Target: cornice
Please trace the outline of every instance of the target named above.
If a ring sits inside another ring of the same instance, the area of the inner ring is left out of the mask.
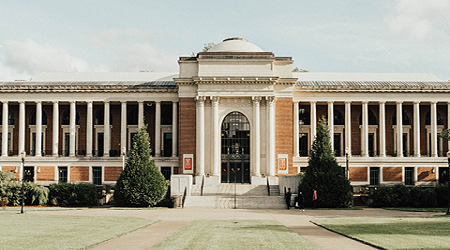
[[[0,92],[5,93],[34,93],[32,92],[41,93],[50,93],[55,92],[59,93],[64,92],[86,92],[90,93],[109,92],[123,92],[127,93],[132,92],[171,92],[175,93],[179,90],[175,86],[171,87],[165,86],[134,86],[112,85],[42,85],[32,86],[22,85],[20,86],[0,86]]]

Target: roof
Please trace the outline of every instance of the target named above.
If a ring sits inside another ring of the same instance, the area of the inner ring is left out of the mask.
[[[265,52],[261,48],[256,45],[249,42],[245,39],[241,38],[229,38],[224,40],[220,43],[214,46],[207,51],[208,52]]]

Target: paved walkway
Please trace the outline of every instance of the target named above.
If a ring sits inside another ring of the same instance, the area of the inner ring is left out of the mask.
[[[347,250],[358,249],[376,249],[338,234],[333,233],[310,222],[310,221],[336,217],[414,217],[432,216],[436,213],[421,213],[394,211],[372,208],[366,208],[363,210],[309,210],[302,212],[294,209],[288,210],[260,210],[238,209],[210,209],[186,208],[183,209],[128,210],[97,209],[79,210],[55,211],[41,211],[37,213],[68,215],[101,216],[128,216],[139,217],[159,221],[149,226],[100,244],[91,248],[95,250],[113,249],[149,249],[165,239],[192,221],[200,219],[205,220],[260,220],[275,219],[291,230],[322,249],[331,249],[336,250],[343,249]]]

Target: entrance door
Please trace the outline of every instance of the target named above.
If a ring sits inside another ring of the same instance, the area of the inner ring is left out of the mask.
[[[247,118],[242,113],[236,112],[232,112],[226,116],[222,124],[221,134],[222,138],[221,156],[222,160],[221,181],[223,183],[250,183],[250,125]]]

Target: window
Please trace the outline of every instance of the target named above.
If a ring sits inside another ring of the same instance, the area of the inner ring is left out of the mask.
[[[406,167],[405,170],[405,185],[414,185],[414,167]]]
[[[35,110],[30,114],[29,121],[29,125],[36,125],[36,110]],[[42,110],[42,125],[47,125],[47,117],[46,112]]]
[[[338,157],[343,155],[343,153],[341,147],[341,134],[339,133],[334,133],[334,146],[335,156],[337,156]]]
[[[171,157],[172,155],[172,133],[164,133],[163,136],[163,146],[164,146],[162,154],[163,157]]]
[[[64,182],[64,183],[68,181],[68,168],[66,167],[58,167],[59,177],[59,182]]]
[[[68,109],[63,113],[62,118],[61,126],[62,125],[70,125],[70,109]],[[77,111],[76,113],[76,125],[80,125],[80,117]]]
[[[370,167],[370,185],[379,185],[379,175],[380,171],[379,167]]]
[[[93,184],[98,185],[102,185],[102,167],[92,167],[93,183]]]
[[[172,125],[173,115],[172,117],[173,111],[173,107],[171,103],[162,103],[161,106],[161,125]]]
[[[171,174],[171,167],[161,167],[161,172],[165,178],[165,180],[170,180]]]
[[[299,155],[304,157],[307,156],[308,156],[308,150],[309,146],[308,133],[300,133],[299,138],[300,136],[299,141],[300,146],[299,149]]]

